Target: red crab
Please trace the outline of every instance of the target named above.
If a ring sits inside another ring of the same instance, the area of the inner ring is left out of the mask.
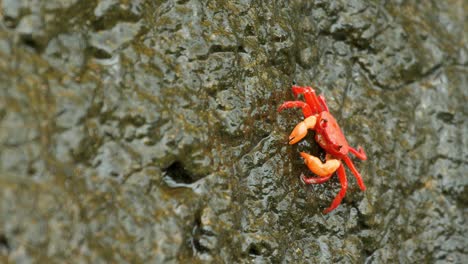
[[[307,184],[320,184],[329,180],[336,170],[341,185],[341,189],[333,201],[330,207],[324,210],[325,214],[335,209],[340,204],[346,193],[348,183],[347,182],[345,170],[341,160],[344,161],[354,175],[361,190],[364,191],[366,188],[360,174],[348,156],[349,151],[361,160],[366,160],[367,156],[360,146],[357,151],[349,145],[335,118],[330,113],[324,97],[322,95],[317,96],[313,88],[309,87],[303,87],[292,85],[292,91],[296,99],[299,94],[303,94],[305,101],[289,101],[285,102],[279,107],[278,111],[289,108],[301,108],[305,119],[296,126],[289,137],[289,144],[295,144],[306,136],[308,129],[315,130],[315,140],[326,152],[325,164],[319,158],[303,152],[300,153],[309,169],[319,177],[313,177],[307,178],[301,175],[303,182]]]

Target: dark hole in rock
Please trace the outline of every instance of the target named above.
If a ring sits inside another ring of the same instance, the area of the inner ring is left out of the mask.
[[[194,252],[201,253],[201,254],[209,252],[209,249],[204,246],[201,244],[199,239],[197,238],[192,238],[193,247],[192,249]]]
[[[185,169],[182,163],[178,161],[175,161],[168,167],[164,170],[164,176],[169,178],[176,183],[183,184],[192,184],[202,177],[200,177],[191,173]]]
[[[211,47],[210,45],[209,52],[210,53],[223,52],[225,49],[220,45],[212,45]]]
[[[33,167],[33,165],[29,165],[28,168],[27,172],[29,175],[33,175],[37,172],[36,168]]]
[[[177,4],[182,5],[187,3],[188,2],[190,1],[188,0],[181,0],[177,1]]]
[[[191,239],[192,247],[192,251],[195,253],[201,253],[201,254],[209,252],[210,250],[202,241],[202,235],[200,231],[199,230],[195,230],[193,235]]]
[[[9,29],[13,29],[17,26],[18,22],[17,18],[16,18],[6,15],[3,20],[5,24]]]
[[[21,40],[23,44],[33,49],[37,52],[39,53],[43,50],[43,46],[37,39],[33,38],[33,36],[29,34],[25,34],[21,36]]]
[[[196,215],[193,226],[192,233],[190,240],[191,246],[193,253],[201,253],[201,254],[209,252],[211,250],[207,247],[206,243],[207,242],[203,243],[203,232],[201,220],[201,214],[202,213],[198,212],[194,215]]]
[[[110,54],[106,51],[102,49],[94,47],[89,47],[87,50],[90,55],[97,59],[109,59],[113,56]]]
[[[10,250],[10,248],[9,243],[7,238],[4,234],[0,234],[0,249],[3,249]]]
[[[247,36],[255,36],[255,31],[252,25],[247,25],[244,30],[244,34]]]
[[[105,30],[111,27],[109,24],[109,21],[101,17],[101,18],[94,21],[93,20],[92,26],[95,31],[100,31]]]
[[[447,112],[441,112],[437,113],[436,117],[441,120],[445,122],[446,123],[453,123],[454,115],[454,114]]]
[[[249,248],[248,253],[251,256],[258,256],[262,255],[261,251],[262,251],[260,247],[259,249],[259,245],[255,244],[251,244]]]

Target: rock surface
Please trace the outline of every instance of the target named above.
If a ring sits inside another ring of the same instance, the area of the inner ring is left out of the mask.
[[[467,258],[468,150],[468,109],[468,60],[467,19],[468,5],[462,0],[429,2],[409,1],[277,1],[269,6],[256,1],[175,1],[3,0],[0,7],[0,263],[60,263],[70,259],[77,263],[210,263],[394,263],[460,263]],[[301,118],[301,111],[276,112],[278,105],[293,98],[289,88],[294,81],[301,85],[313,85],[323,94],[352,146],[363,145],[369,158],[366,162],[355,161],[368,189],[361,193],[348,170],[349,189],[341,206],[328,215],[322,215],[340,188],[336,178],[324,185],[304,186],[298,176],[307,172],[298,151],[318,152],[312,135],[296,146],[287,145],[287,135]]]

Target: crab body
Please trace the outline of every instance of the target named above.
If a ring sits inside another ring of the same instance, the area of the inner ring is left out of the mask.
[[[348,156],[349,151],[358,158],[365,161],[367,157],[362,148],[354,149],[348,143],[341,129],[336,120],[330,112],[323,96],[317,96],[314,90],[310,87],[293,86],[292,90],[296,99],[299,94],[304,94],[305,101],[288,101],[283,103],[277,111],[289,108],[301,108],[305,119],[296,126],[289,137],[289,143],[294,144],[298,142],[306,136],[308,130],[315,130],[315,141],[325,150],[326,154],[325,162],[322,162],[319,158],[304,152],[300,153],[309,169],[319,177],[311,177],[307,178],[301,175],[302,180],[307,184],[320,184],[329,180],[336,170],[341,186],[341,190],[335,198],[330,207],[323,212],[327,213],[338,207],[345,195],[347,188],[347,182],[345,169],[341,161],[344,161],[356,178],[360,189],[364,191],[366,189],[361,176]]]
[[[329,112],[324,111],[317,115],[317,124],[315,127],[316,134],[315,137],[316,142],[328,153],[334,156],[343,156],[348,154],[349,149],[349,145],[336,120]]]

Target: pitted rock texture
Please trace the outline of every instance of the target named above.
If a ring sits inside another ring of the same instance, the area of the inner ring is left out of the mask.
[[[80,263],[413,263],[461,263],[468,257],[466,232],[468,135],[466,100],[468,96],[467,4],[462,0],[430,2],[410,1],[277,1],[269,4],[256,1],[127,1],[105,0],[4,1],[0,5],[0,262],[26,263],[73,262]],[[336,178],[323,185],[305,186],[298,176],[309,173],[298,152],[319,153],[312,131],[299,145],[287,145],[287,135],[302,118],[300,110],[276,111],[281,102],[292,100],[291,83],[314,86],[324,96],[352,146],[364,146],[369,160],[355,162],[368,188],[362,193],[348,170],[349,190],[340,207],[326,216],[320,212],[330,205],[340,187]]]

